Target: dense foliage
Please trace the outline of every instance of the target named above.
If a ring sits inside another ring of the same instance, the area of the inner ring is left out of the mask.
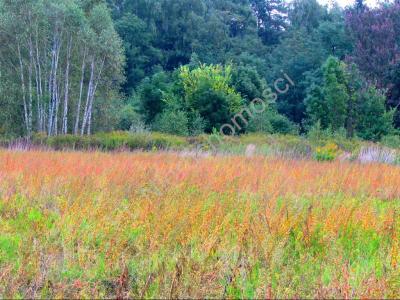
[[[28,136],[38,131],[48,135],[79,134],[113,130],[155,131],[183,135],[196,135],[220,130],[226,123],[235,127],[235,133],[260,131],[270,133],[305,133],[316,126],[326,130],[347,132],[348,137],[357,136],[364,139],[378,140],[387,135],[395,135],[400,124],[397,108],[400,103],[400,20],[400,5],[399,1],[387,2],[372,9],[359,0],[344,8],[334,4],[329,7],[320,5],[316,0],[214,0],[98,0],[94,1],[62,0],[0,0],[0,134],[11,137]],[[262,99],[266,106],[260,114],[248,116],[254,99]],[[244,111],[248,114],[238,122],[235,115]],[[283,89],[288,80],[291,88]]]

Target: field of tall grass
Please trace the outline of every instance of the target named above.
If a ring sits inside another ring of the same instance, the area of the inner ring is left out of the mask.
[[[351,163],[346,161],[323,162],[261,156],[233,156],[199,157],[175,153],[124,153],[28,151],[24,152],[0,150],[0,298],[285,298],[400,298],[400,168],[392,165]]]

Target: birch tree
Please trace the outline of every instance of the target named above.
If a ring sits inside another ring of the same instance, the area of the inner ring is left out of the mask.
[[[122,79],[120,70],[124,62],[122,50],[122,44],[118,36],[113,27],[113,23],[106,6],[102,4],[93,8],[90,14],[89,19],[90,32],[88,42],[88,58],[90,66],[90,75],[86,94],[87,96],[83,115],[83,119],[80,133],[91,134],[93,113],[96,93],[100,85],[104,87],[109,87],[115,82],[120,82]]]
[[[19,104],[20,110],[24,125],[24,134],[29,136],[34,132],[43,132],[49,135],[73,133],[92,133],[97,94],[106,98],[118,91],[122,78],[122,71],[124,60],[120,39],[116,33],[106,5],[76,0],[0,0],[0,61],[7,80],[18,82],[20,87],[13,92],[14,101]]]

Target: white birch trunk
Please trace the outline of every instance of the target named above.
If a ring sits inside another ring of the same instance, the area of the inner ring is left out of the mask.
[[[68,42],[67,51],[67,62],[65,74],[65,82],[64,103],[64,107],[62,125],[62,134],[67,134],[68,130],[68,112],[69,92],[69,82],[70,62],[71,54],[72,40],[72,36],[71,36]]]
[[[94,58],[92,58],[91,67],[90,79],[89,81],[87,95],[84,113],[83,116],[83,120],[81,130],[81,135],[83,135],[85,131],[88,120],[89,114],[89,108],[91,100],[91,96],[93,87],[94,74],[95,66]]]
[[[52,134],[53,124],[54,96],[54,87],[53,89],[54,81],[54,67],[55,63],[56,45],[56,39],[54,39],[51,58],[51,66],[49,74],[48,90],[49,96],[48,117],[48,135],[51,136]]]
[[[84,54],[82,63],[81,72],[80,88],[78,101],[77,106],[76,115],[76,119],[74,129],[74,134],[77,135],[79,130],[80,115],[82,98],[83,94],[84,78],[85,74],[86,62],[87,49],[85,45],[85,47]]]
[[[24,121],[27,132],[29,135],[28,116],[28,110],[26,100],[25,84],[24,73],[23,61],[21,53],[20,45],[19,42],[17,46],[19,59],[20,71],[20,76],[22,92],[23,105],[24,109]]]
[[[38,101],[37,105],[38,129],[40,132],[44,131],[44,116],[42,99],[43,99],[42,78],[41,65],[39,47],[39,41],[38,26],[37,24],[36,31],[36,41],[35,45],[36,49],[36,60],[35,69],[36,75],[37,97],[37,101]]]
[[[99,73],[95,81],[94,87],[92,89],[90,100],[89,110],[88,119],[88,127],[87,134],[89,135],[91,134],[92,120],[92,116],[93,106],[95,95],[98,85],[98,84],[101,79],[101,77],[105,61],[105,58],[103,58],[100,68]]]
[[[56,135],[58,134],[58,115],[60,100],[60,89],[57,76],[58,74],[58,70],[60,54],[61,46],[61,39],[59,39],[57,45],[56,59],[55,66],[54,80],[54,84],[53,88],[55,89],[55,94],[54,92],[55,98],[55,104],[54,119],[53,123],[54,127],[53,130],[53,134]]]
[[[29,129],[28,134],[30,136],[32,132],[33,114],[33,92],[32,83],[33,63],[33,52],[32,39],[30,35],[29,40],[29,60],[28,75],[29,93],[28,112],[28,125]]]

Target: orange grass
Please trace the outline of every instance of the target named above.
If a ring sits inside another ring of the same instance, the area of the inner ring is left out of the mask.
[[[400,226],[398,220],[400,192],[400,168],[375,164],[365,165],[338,162],[324,163],[267,158],[222,157],[196,158],[164,153],[141,153],[15,152],[2,151],[0,155],[0,297],[27,297],[88,298],[98,297],[139,298],[198,297],[223,298],[363,297],[367,298],[400,297]]]

